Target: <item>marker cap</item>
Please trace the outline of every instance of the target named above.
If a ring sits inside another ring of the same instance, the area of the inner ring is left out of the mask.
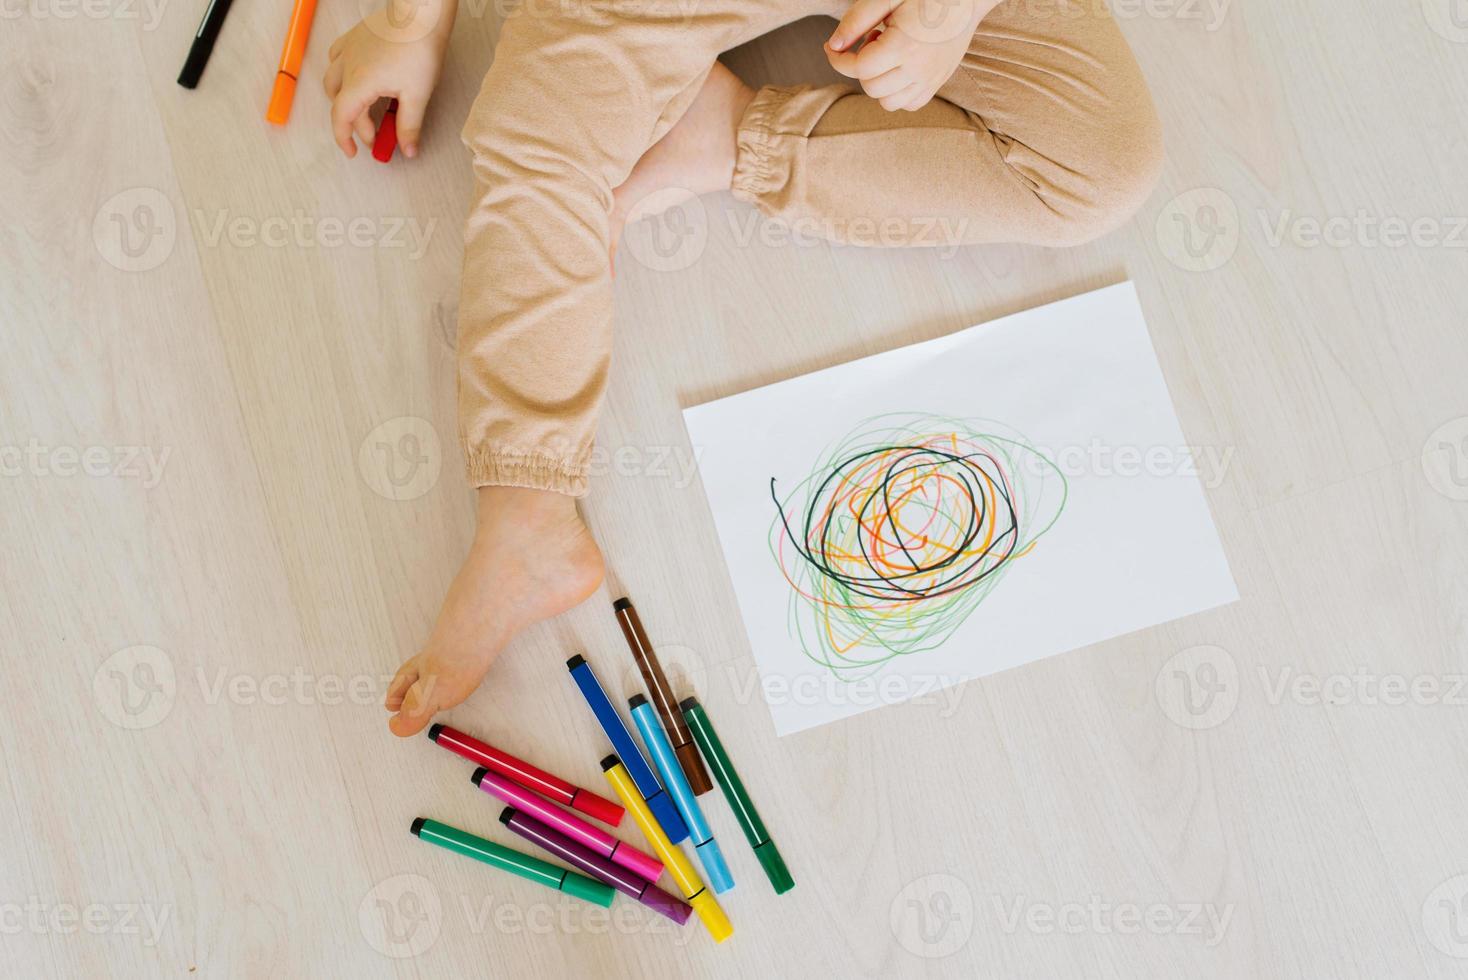
[[[615,889],[609,885],[569,871],[559,890],[565,893],[603,907],[608,907],[612,904],[615,894]]]
[[[773,840],[768,840],[754,848],[754,852],[777,894],[782,894],[794,887],[794,882]]]
[[[689,903],[717,944],[721,943],[733,933],[733,927],[726,915],[711,893],[705,890],[689,899]]]
[[[266,120],[275,125],[285,125],[289,117],[296,87],[296,79],[282,71],[277,73],[266,114]]]
[[[714,838],[710,838],[702,844],[695,847],[695,852],[699,858],[709,885],[717,893],[723,893],[733,888],[735,883],[718,843]]]
[[[674,802],[665,790],[645,802],[672,843],[677,844],[689,838],[690,833]]]
[[[692,907],[684,902],[679,900],[672,895],[654,886],[649,886],[639,901],[644,905],[666,916],[681,925],[686,923],[692,914]]]

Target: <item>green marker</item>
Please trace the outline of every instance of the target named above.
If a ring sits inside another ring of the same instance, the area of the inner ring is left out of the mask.
[[[794,882],[773,841],[767,831],[751,799],[705,711],[694,697],[680,701],[680,707],[703,757],[714,774],[746,837],[777,894],[793,889]]]
[[[419,817],[411,825],[411,833],[425,840],[492,866],[603,907],[611,906],[616,891],[610,886],[542,860],[431,819]]]

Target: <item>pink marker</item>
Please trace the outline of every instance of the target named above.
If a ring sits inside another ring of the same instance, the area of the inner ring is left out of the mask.
[[[650,882],[656,882],[663,871],[663,864],[655,858],[625,843],[484,767],[479,767],[470,778],[481,790],[526,813],[588,847],[596,853],[635,873]]]

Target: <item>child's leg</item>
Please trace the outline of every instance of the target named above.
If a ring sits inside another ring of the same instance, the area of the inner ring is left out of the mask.
[[[505,24],[491,69],[462,133],[472,152],[477,195],[467,225],[459,330],[460,420],[471,479],[479,490],[478,532],[425,647],[401,666],[386,696],[393,732],[407,737],[423,729],[436,711],[456,705],[472,693],[503,646],[522,628],[572,607],[595,591],[603,573],[600,555],[575,510],[573,496],[586,490],[586,468],[610,359],[611,297],[608,247],[613,193],[645,151],[685,113],[719,52],[810,13],[830,12],[822,0],[721,0],[716,6],[678,0],[526,0]]]
[[[1100,4],[1010,0],[997,6],[980,24],[961,67],[928,106],[915,112],[887,112],[871,99],[843,87],[761,89],[741,125],[734,194],[756,203],[764,212],[810,226],[810,232],[860,245],[943,245],[1008,241],[1055,245],[1078,244],[1114,228],[1128,218],[1151,191],[1161,164],[1161,134],[1143,78],[1119,30]]]

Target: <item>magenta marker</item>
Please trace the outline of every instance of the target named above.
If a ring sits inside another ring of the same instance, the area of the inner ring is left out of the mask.
[[[681,925],[686,923],[692,912],[692,907],[663,891],[631,870],[616,864],[540,821],[512,807],[505,807],[499,819],[512,831],[585,873],[611,886]]]
[[[470,778],[483,791],[520,810],[585,846],[594,852],[634,872],[650,882],[656,882],[663,870],[663,864],[653,857],[599,829],[484,767],[479,767]]]

